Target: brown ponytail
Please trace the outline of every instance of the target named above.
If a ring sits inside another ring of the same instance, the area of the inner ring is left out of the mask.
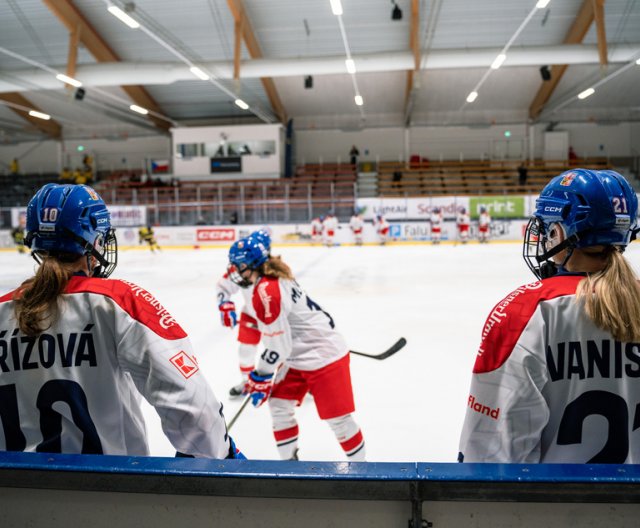
[[[577,300],[583,302],[586,313],[596,326],[611,333],[616,340],[623,342],[640,342],[640,286],[633,270],[622,254],[617,250],[612,248],[608,255],[606,267],[600,271],[589,275],[580,282],[576,295]]]
[[[15,315],[21,332],[28,336],[37,336],[52,325],[58,317],[58,297],[64,290],[73,273],[72,266],[62,262],[57,257],[45,256],[35,276],[25,281],[16,292],[14,296],[15,306]]]
[[[259,271],[263,275],[273,277],[282,278],[290,280],[294,280],[294,276],[289,266],[282,260],[280,256],[270,256],[268,260],[264,263],[262,265]]]

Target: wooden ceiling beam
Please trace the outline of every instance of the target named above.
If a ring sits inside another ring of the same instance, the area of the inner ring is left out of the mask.
[[[121,62],[119,58],[97,31],[70,0],[43,0],[43,2],[71,33],[77,30],[79,40],[98,62]],[[158,114],[162,114],[161,108],[143,86],[122,86],[122,88],[132,100],[136,104]],[[147,115],[159,129],[166,131],[172,126],[165,120],[151,114]]]
[[[247,18],[242,0],[227,0],[228,5],[236,23],[241,25],[243,40],[251,58],[258,59],[263,57],[261,50],[248,18]],[[284,125],[287,121],[287,115],[272,78],[268,77],[262,77],[261,81],[266,94],[275,113]]]
[[[235,22],[235,27],[234,54],[234,79],[238,81],[240,77],[241,55],[242,33],[242,20]]]
[[[604,0],[592,0],[594,13],[594,18],[596,26],[598,47],[600,66],[604,67],[608,65],[608,55],[606,33],[604,15]]]
[[[553,65],[550,71],[551,75],[551,79],[542,83],[529,108],[529,116],[532,120],[538,117],[555,90],[563,76],[568,66],[566,65]],[[594,7],[593,0],[584,0],[584,1],[571,27],[567,33],[564,40],[564,44],[577,44],[582,42],[594,20]]]
[[[4,93],[0,95],[0,99],[9,103],[8,107],[18,115],[30,123],[36,128],[41,131],[56,139],[61,138],[62,128],[54,119],[45,120],[31,116],[25,108],[27,108],[45,113],[45,112],[32,103],[20,93]]]
[[[414,69],[407,72],[407,79],[405,91],[404,108],[405,122],[409,121],[408,109],[412,92],[414,85],[415,76],[420,74],[419,73],[421,58],[420,54],[419,33],[419,0],[412,0],[411,5],[411,17],[410,24],[409,45],[413,54],[414,62]]]
[[[78,26],[71,31],[70,35],[68,55],[66,75],[72,78],[75,78],[77,63],[78,49],[81,27]]]

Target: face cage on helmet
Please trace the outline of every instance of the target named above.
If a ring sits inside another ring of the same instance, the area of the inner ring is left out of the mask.
[[[117,239],[115,235],[115,230],[111,228],[104,239],[104,241],[100,238],[94,246],[94,252],[92,252],[92,256],[96,257],[100,265],[94,268],[92,276],[102,278],[108,278],[113,272],[117,266],[118,257],[117,246]]]
[[[565,249],[567,253],[561,266],[565,266],[573,252],[579,240],[578,234],[574,234],[567,238],[559,244],[550,249],[546,249],[547,239],[547,234],[542,219],[534,216],[529,221],[525,230],[525,234],[523,244],[523,257],[527,265],[537,278],[541,280],[552,276],[557,273],[557,265],[551,258]]]
[[[541,219],[535,216],[530,218],[525,230],[523,245],[523,258],[525,262],[534,275],[540,280],[542,277],[540,256],[545,253],[545,249],[544,245],[546,240],[546,236],[543,223]]]
[[[67,231],[67,235],[85,248],[83,255],[87,258],[87,267],[91,272],[91,277],[107,278],[111,275],[117,266],[117,240],[114,229],[109,229],[105,238],[100,235],[96,238],[95,244],[93,245],[71,231]],[[41,264],[43,257],[49,253],[47,251],[32,251],[31,255],[38,264]],[[94,257],[99,264],[91,270],[90,257]]]
[[[255,270],[246,266],[240,271],[236,265],[232,263],[230,263],[227,268],[227,273],[230,280],[237,285],[242,288],[247,288],[253,285],[248,279],[243,277],[242,273],[248,270],[253,271]]]

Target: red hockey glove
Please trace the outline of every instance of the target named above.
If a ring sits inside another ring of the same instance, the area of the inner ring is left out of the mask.
[[[244,389],[244,394],[249,394],[252,400],[252,404],[256,407],[261,406],[269,397],[273,388],[272,377],[273,379],[273,374],[260,375],[255,370],[250,373]]]
[[[222,325],[228,327],[233,328],[237,323],[237,316],[234,303],[230,301],[225,301],[219,305],[221,319]]]

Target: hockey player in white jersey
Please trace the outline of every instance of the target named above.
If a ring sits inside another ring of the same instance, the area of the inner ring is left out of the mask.
[[[433,244],[439,244],[441,240],[442,231],[443,215],[440,208],[434,207],[432,211],[430,216],[431,230],[431,239]]]
[[[232,458],[238,455],[227,435],[222,409],[199,367],[186,332],[148,291],[126,281],[107,279],[117,264],[117,244],[107,208],[98,194],[89,186],[46,184],[28,203],[26,243],[39,265],[35,275],[13,291],[0,297],[0,350],[12,352],[0,354],[0,384],[3,434],[0,438],[0,450],[122,455],[149,455],[144,418],[138,403],[140,394],[157,410],[165,433],[179,454],[199,457]]]
[[[335,234],[338,228],[338,220],[330,211],[324,219],[323,224],[323,236],[325,245],[329,247],[334,246],[334,240]]]
[[[265,349],[249,376],[246,389],[256,407],[267,401],[271,412],[274,435],[281,459],[297,459],[299,430],[295,412],[308,391],[312,394],[320,418],[328,423],[349,460],[356,461],[364,460],[365,452],[363,435],[353,416],[355,409],[349,364],[349,352],[343,337],[336,331],[334,322],[330,315],[311,299],[295,280],[289,267],[278,257],[270,256],[262,244],[250,237],[234,243],[229,254],[232,278],[240,284],[248,283],[253,286],[253,303],[262,333]]]
[[[518,288],[496,305],[487,318],[475,363],[459,449],[459,460],[467,462],[552,463],[640,463],[640,436],[637,431],[640,405],[640,289],[636,276],[622,252],[636,234],[638,202],[635,192],[623,177],[614,171],[575,169],[555,177],[542,191],[536,203],[535,212],[526,229],[523,256],[539,281]]]
[[[237,334],[239,367],[241,377],[241,381],[229,390],[230,396],[235,397],[242,395],[249,374],[254,368],[258,347],[261,337],[252,303],[252,296],[253,292],[251,288],[242,288],[229,278],[229,269],[219,280],[216,286],[216,294],[222,325],[231,328],[239,326]],[[252,236],[261,241],[269,252],[271,248],[271,237],[266,230],[262,229],[252,233]],[[244,303],[238,320],[235,303],[230,299],[238,293],[242,294]]]
[[[381,245],[385,245],[388,239],[389,231],[389,225],[383,215],[377,215],[374,221],[374,226],[378,235],[379,240]]]
[[[355,244],[358,245],[362,245],[363,241],[363,235],[364,221],[361,215],[357,212],[350,218],[349,226],[354,236]]]
[[[480,207],[480,212],[478,222],[478,235],[480,243],[489,243],[491,224],[491,217],[486,208],[484,207]]]
[[[461,207],[458,212],[456,222],[459,238],[462,244],[466,244],[469,240],[470,222],[470,217],[465,207]]]
[[[312,242],[316,243],[321,242],[322,238],[324,217],[320,216],[318,217],[314,217],[311,222],[311,238]]]

